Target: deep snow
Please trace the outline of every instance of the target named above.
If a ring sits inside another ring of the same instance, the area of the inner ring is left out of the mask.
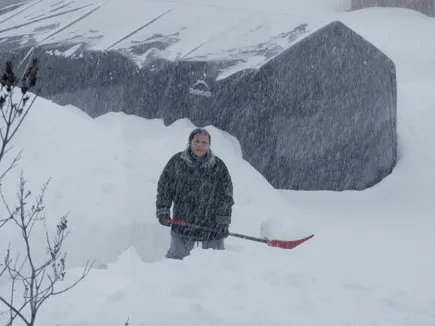
[[[391,57],[397,65],[399,162],[393,173],[373,188],[357,192],[303,192],[274,190],[241,156],[237,139],[212,127],[212,148],[227,164],[234,181],[236,202],[232,231],[258,236],[264,221],[287,225],[289,232],[314,232],[316,237],[292,251],[270,248],[261,244],[230,238],[225,252],[194,250],[191,256],[180,262],[162,259],[168,245],[168,229],[161,227],[155,219],[154,208],[156,183],[163,166],[173,153],[184,148],[187,136],[193,126],[185,119],[167,127],[159,120],[148,120],[113,112],[93,120],[75,107],[61,107],[40,98],[16,139],[15,147],[24,149],[21,165],[31,188],[37,191],[47,178],[53,177],[46,198],[48,225],[52,227],[60,215],[71,210],[70,226],[73,232],[67,242],[69,253],[69,276],[79,275],[86,259],[96,259],[98,267],[78,287],[56,299],[48,301],[38,316],[38,325],[122,325],[129,316],[131,325],[334,325],[431,326],[435,324],[435,239],[433,235],[435,228],[433,201],[435,197],[435,100],[435,59],[434,20],[410,10],[379,8],[341,14],[325,7],[324,11],[311,13],[314,19],[319,14],[324,19],[340,19]],[[18,169],[9,175],[6,191],[10,197],[16,192]],[[16,242],[19,238],[5,229],[0,231],[0,250],[10,241]],[[6,293],[7,287],[4,281],[0,286],[0,293]],[[264,6],[267,2],[257,0],[256,7]]]

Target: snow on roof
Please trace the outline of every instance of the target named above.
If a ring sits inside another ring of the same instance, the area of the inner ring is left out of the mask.
[[[297,14],[279,13],[194,3],[138,0],[122,1],[76,0],[71,1],[45,0],[28,2],[19,7],[0,16],[0,46],[7,44],[16,46],[71,45],[64,56],[77,55],[85,49],[92,50],[116,50],[125,53],[141,66],[150,56],[170,60],[215,60],[236,62],[237,67],[233,66],[229,69],[235,71],[245,68],[255,68],[294,43],[322,24]]]

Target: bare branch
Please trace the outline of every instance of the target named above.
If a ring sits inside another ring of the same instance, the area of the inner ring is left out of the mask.
[[[10,305],[13,306],[14,306],[14,295],[16,279],[14,278],[12,278],[12,283],[10,291]],[[14,320],[14,312],[11,308],[10,313],[10,321]],[[15,315],[16,317],[16,312]]]
[[[39,61],[34,59],[31,65],[23,76],[21,80],[18,80],[13,70],[13,66],[11,61],[7,61],[5,71],[0,77],[0,83],[1,87],[0,92],[0,108],[1,116],[4,127],[0,128],[1,132],[1,137],[2,143],[0,147],[0,163],[7,152],[8,145],[19,129],[27,116],[33,105],[41,90],[39,89],[29,105],[26,104],[31,97],[26,93],[31,87],[35,86],[39,69]],[[18,103],[14,103],[14,92],[16,87],[20,87],[22,95]],[[2,175],[0,179],[1,180],[11,168],[15,166],[17,159],[16,157],[11,165]]]
[[[32,100],[32,101],[29,107],[25,112],[23,116],[19,121],[16,127],[13,131],[10,137],[12,138],[18,130],[21,125],[23,122],[28,113],[29,113],[30,109],[33,105],[41,91],[41,89],[39,89],[36,94]]]
[[[6,266],[4,264],[0,264],[0,279],[7,270]]]
[[[24,258],[20,260],[19,254],[15,259],[11,259],[11,252],[9,247],[6,253],[3,264],[0,264],[0,277],[7,275],[11,278],[10,299],[6,298],[0,294],[0,302],[7,307],[9,315],[8,326],[12,326],[13,321],[19,317],[28,326],[33,326],[39,309],[47,299],[64,293],[73,288],[85,278],[93,267],[88,261],[82,275],[68,286],[60,287],[60,283],[64,281],[66,273],[66,253],[62,251],[64,241],[68,234],[68,215],[62,216],[56,227],[55,236],[51,240],[45,221],[44,211],[45,207],[43,199],[50,180],[44,184],[40,193],[33,204],[29,204],[31,192],[26,189],[26,181],[21,171],[16,204],[10,206],[1,190],[1,182],[10,171],[16,167],[21,157],[21,151],[0,175],[0,192],[1,200],[7,209],[8,217],[0,220],[0,230],[9,221],[13,221],[13,224],[20,232],[25,249]],[[10,142],[22,125],[41,90],[40,88],[32,99],[26,92],[36,84],[36,76],[39,69],[39,61],[35,59],[27,66],[21,80],[16,77],[11,62],[7,61],[5,73],[0,74],[0,138],[2,142],[0,148],[0,164],[11,149]],[[38,221],[44,221],[47,249],[46,254],[41,261],[37,261],[32,248],[30,239],[35,226]],[[14,103],[14,91],[16,87],[20,87],[22,95],[18,103]],[[22,292],[18,296],[18,288]]]
[[[12,317],[7,325],[8,326],[12,326],[14,320],[18,317],[19,317],[19,314],[17,313],[15,313]],[[20,313],[21,313],[21,311],[25,308],[28,303],[28,301],[25,301],[19,309],[16,310]]]
[[[7,202],[1,189],[1,183],[0,185],[0,196],[9,214],[9,217],[5,219],[0,220],[0,229],[9,221],[12,219],[13,219],[13,214]]]
[[[37,195],[34,204],[29,204],[31,191],[26,190],[26,182],[22,173],[21,174],[17,196],[18,203],[13,209],[8,205],[12,219],[21,232],[21,237],[25,246],[25,257],[21,263],[18,256],[12,264],[10,260],[5,266],[13,280],[12,287],[14,287],[18,281],[23,285],[24,289],[23,297],[24,301],[19,309],[15,306],[13,297],[7,302],[16,310],[10,310],[10,320],[20,317],[17,312],[21,313],[23,309],[28,309],[30,316],[27,323],[33,326],[37,313],[46,300],[53,296],[57,296],[66,292],[73,288],[85,278],[93,267],[93,263],[87,262],[82,275],[68,286],[63,287],[58,289],[59,282],[64,281],[66,273],[66,253],[62,252],[63,244],[68,234],[68,214],[62,216],[56,227],[56,232],[54,238],[50,239],[48,229],[44,219],[40,217],[44,210],[44,195],[47,189],[48,183],[44,184],[39,195]],[[43,221],[45,229],[47,254],[46,258],[41,262],[37,263],[34,259],[30,241],[30,234],[36,222]],[[27,274],[23,273],[24,263],[28,270]],[[1,298],[6,301],[4,297]]]
[[[2,228],[10,219],[9,218],[7,219],[0,220],[0,228]]]
[[[21,155],[22,151],[20,151],[18,155],[14,158],[12,162],[9,166],[0,176],[0,183],[9,171],[10,171],[17,166],[18,162],[21,158]],[[6,149],[5,154],[7,153],[7,150]]]
[[[52,294],[53,296],[61,294],[66,292],[73,288],[87,276],[91,270],[93,266],[93,261],[91,264],[88,260],[87,262],[82,275],[81,275],[79,279],[77,279],[74,283],[60,291],[54,292]]]
[[[0,301],[4,303],[7,307],[19,316],[27,326],[33,326],[27,320],[21,313],[21,312],[14,307],[7,301],[0,296]]]
[[[13,267],[12,268],[11,262],[12,264],[12,260],[10,259],[6,266],[10,276],[13,280],[17,279],[23,282],[23,283],[27,288],[30,284],[29,279],[29,277],[23,276],[22,271],[27,262],[27,256],[22,262],[20,267],[17,267],[17,266],[19,262],[19,254],[18,254]]]
[[[0,265],[2,267],[0,271],[0,278],[8,271],[8,267],[10,263],[10,246],[9,246],[6,253],[4,260],[4,263]]]

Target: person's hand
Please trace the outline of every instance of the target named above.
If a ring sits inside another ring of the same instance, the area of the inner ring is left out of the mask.
[[[216,231],[216,237],[221,238],[227,238],[229,235],[229,226],[231,222],[231,218],[232,217],[219,215],[215,217],[215,223],[216,223],[214,228]]]
[[[227,238],[229,235],[229,224],[220,224],[218,223],[216,228],[216,232],[219,238]]]
[[[170,217],[165,217],[163,218],[159,218],[158,220],[161,225],[164,226],[168,227],[172,225],[169,222],[168,224],[168,220],[170,220]]]

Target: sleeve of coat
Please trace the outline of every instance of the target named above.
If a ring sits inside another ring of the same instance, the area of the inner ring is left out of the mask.
[[[156,209],[156,216],[158,219],[162,218],[166,218],[170,217],[170,209],[174,198],[175,176],[175,165],[174,160],[172,157],[168,162],[163,169],[162,173],[159,178],[157,186]]]
[[[233,192],[233,186],[232,179],[226,166],[222,161],[222,171],[220,175],[220,197],[218,207],[216,213],[216,222],[223,224],[231,224],[232,206],[234,205]]]

